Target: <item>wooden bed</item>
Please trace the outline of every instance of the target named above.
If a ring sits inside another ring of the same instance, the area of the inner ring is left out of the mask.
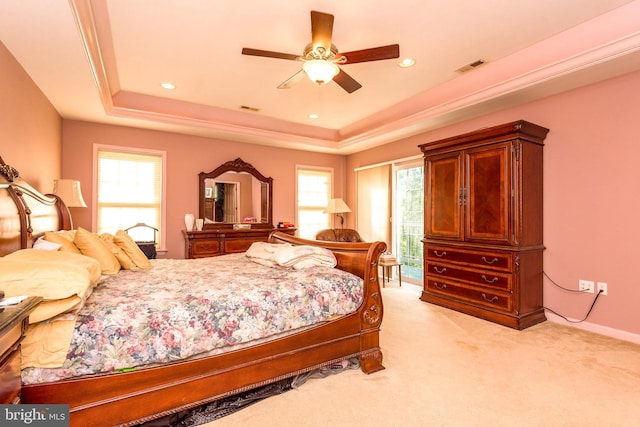
[[[22,403],[65,403],[70,405],[72,426],[135,425],[264,385],[346,359],[358,357],[363,371],[368,374],[384,369],[379,344],[379,330],[383,315],[383,307],[378,280],[378,258],[386,249],[385,243],[344,243],[309,241],[276,232],[270,236],[270,242],[321,246],[332,251],[337,259],[337,267],[363,278],[365,283],[363,304],[352,314],[273,341],[210,357],[173,363],[168,365],[112,375],[98,375],[49,383],[22,386]],[[0,256],[31,246],[44,231],[69,229],[71,225],[69,211],[61,200],[51,195],[42,195],[21,179],[16,171],[0,160]]]

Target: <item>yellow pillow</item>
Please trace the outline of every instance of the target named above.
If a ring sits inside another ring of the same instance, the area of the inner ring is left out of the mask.
[[[48,231],[44,233],[44,240],[61,245],[59,251],[70,252],[78,254],[81,254],[80,250],[76,247],[72,240],[70,240],[64,235],[60,233]]]
[[[118,273],[121,268],[120,263],[103,241],[96,234],[79,227],[74,238],[74,243],[83,255],[89,256],[97,260],[100,264],[102,273],[109,275]]]
[[[136,265],[137,267],[147,269],[153,267],[149,260],[146,256],[141,250],[132,238],[125,232],[119,229],[114,236],[114,241],[130,258]]]
[[[72,266],[63,264],[43,263],[9,259],[0,257],[0,287],[5,293],[7,297],[26,295],[41,296],[46,301],[63,299],[76,295],[82,298],[85,293],[93,287],[90,281],[88,272],[80,266]]]
[[[0,259],[41,264],[53,264],[60,267],[68,266],[70,267],[79,267],[85,270],[89,273],[90,284],[93,285],[99,280],[101,273],[100,265],[98,261],[90,257],[75,253],[55,251],[44,251],[32,249],[22,249],[4,256]]]
[[[50,319],[60,314],[67,312],[73,308],[83,304],[83,299],[77,295],[73,295],[63,299],[43,301],[37,305],[36,309],[30,314],[29,319],[30,324],[36,323]]]
[[[102,233],[99,237],[106,245],[111,251],[119,262],[122,268],[129,270],[137,269],[137,266],[131,259],[114,241],[114,236],[108,233]]]

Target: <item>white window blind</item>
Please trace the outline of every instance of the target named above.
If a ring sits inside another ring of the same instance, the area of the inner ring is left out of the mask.
[[[298,235],[303,238],[310,239],[314,239],[317,232],[323,229],[330,228],[330,220],[329,215],[323,212],[329,202],[331,191],[332,172],[328,170],[320,170],[297,168],[297,221]]]
[[[164,153],[143,153],[106,149],[98,149],[97,158],[97,232],[102,233],[106,232],[111,233],[134,226],[138,223],[143,223],[161,230],[157,237],[159,247],[162,247],[162,209]],[[146,228],[137,228],[129,231],[132,238],[137,241],[150,241],[154,239],[153,230]]]

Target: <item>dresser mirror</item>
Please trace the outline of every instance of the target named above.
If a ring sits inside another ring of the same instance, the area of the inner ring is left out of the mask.
[[[272,194],[273,178],[265,177],[250,164],[238,158],[222,164],[210,172],[200,172],[199,177],[199,218],[204,218],[204,229],[232,228],[233,224],[244,223],[250,223],[252,228],[272,228]]]

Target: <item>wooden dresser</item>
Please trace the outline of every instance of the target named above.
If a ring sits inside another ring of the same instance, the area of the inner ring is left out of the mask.
[[[548,129],[523,121],[518,121],[421,145],[420,149],[424,153],[425,187],[424,288],[420,299],[517,329],[522,329],[544,321],[542,277],[543,229],[543,145]]]
[[[223,229],[211,230],[207,229],[200,231],[189,231],[183,230],[183,234],[185,241],[185,258],[199,258],[216,256],[234,253],[244,252],[255,242],[266,242],[270,233],[274,231],[278,231],[292,235],[295,235],[296,228],[255,228],[244,230]]]
[[[43,300],[39,297],[30,297],[16,305],[4,307],[0,307],[0,404],[19,404],[21,397],[21,360],[20,343],[24,337],[28,324],[29,313]]]

